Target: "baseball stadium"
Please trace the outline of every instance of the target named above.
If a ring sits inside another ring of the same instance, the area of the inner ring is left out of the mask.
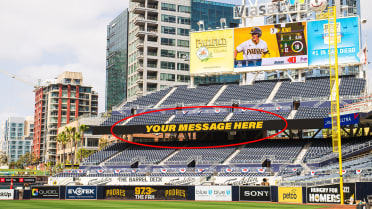
[[[372,96],[368,91],[368,80],[365,72],[366,68],[360,37],[354,33],[360,30],[360,19],[356,16],[336,18],[335,7],[330,6],[323,12],[313,8],[317,14],[314,20],[233,28],[223,27],[213,30],[205,30],[201,21],[199,31],[190,32],[190,85],[172,86],[122,103],[98,118],[92,118],[86,123],[91,135],[109,135],[113,138],[107,146],[83,159],[80,165],[71,165],[63,170],[50,176],[44,175],[9,174],[0,176],[1,199],[9,199],[1,202],[2,208],[159,208],[314,208],[369,208],[372,203]],[[193,81],[197,77],[227,74],[240,74],[240,83],[230,83],[195,85]],[[248,14],[241,13],[242,18],[249,19]]]

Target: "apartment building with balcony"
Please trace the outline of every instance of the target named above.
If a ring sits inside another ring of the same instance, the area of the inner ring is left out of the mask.
[[[33,135],[33,118],[27,117],[26,118],[20,117],[8,117],[6,121],[4,122],[2,126],[0,142],[2,145],[2,150],[6,154],[9,162],[15,162],[23,155],[27,153],[31,153],[32,141],[32,137],[29,137]]]
[[[35,155],[40,158],[40,162],[44,163],[49,161],[55,163],[57,144],[56,140],[58,128],[71,122],[81,116],[85,116],[89,115],[96,116],[98,113],[98,94],[92,90],[92,87],[87,85],[83,85],[83,78],[81,72],[65,72],[56,79],[46,80],[42,84],[34,89],[35,95],[34,133],[33,138],[33,145],[32,150]]]
[[[128,28],[128,61],[127,96],[129,100],[175,85],[186,85],[190,83],[189,64],[189,47],[190,39],[189,34],[192,29],[192,25],[196,25],[200,18],[204,18],[208,25],[214,29],[220,25],[220,18],[226,18],[227,22],[224,25],[234,27],[239,25],[240,20],[233,20],[233,5],[209,1],[197,0],[130,0]],[[202,79],[202,83],[211,83]],[[236,79],[236,75],[233,79]]]

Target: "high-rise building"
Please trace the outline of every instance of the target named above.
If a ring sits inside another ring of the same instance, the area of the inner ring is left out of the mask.
[[[239,27],[240,20],[234,19],[233,14],[233,9],[235,5],[218,2],[199,0],[192,0],[191,7],[191,26],[192,30],[199,31],[199,25],[197,24],[201,19],[204,23],[204,30],[210,30],[208,29],[214,30],[217,28],[225,27],[232,28]],[[240,74],[225,74],[221,75],[197,76],[194,78],[194,82],[196,85],[205,84],[210,84],[233,83],[239,83],[240,79]]]
[[[199,20],[203,20],[208,27],[214,28],[220,26],[220,18],[226,18],[226,26],[237,26],[239,21],[233,19],[233,5],[200,0],[130,0],[128,36],[128,63],[127,96],[130,101],[139,96],[147,95],[147,93],[163,89],[173,85],[184,85],[188,84],[190,80],[189,69],[189,33]],[[216,82],[205,82],[203,81],[199,83],[211,83]],[[235,81],[238,76],[233,76]]]
[[[113,20],[109,24],[107,27],[107,37],[106,60],[106,94],[105,103],[106,111],[111,110],[113,106],[120,104],[127,96],[127,78],[128,56],[128,8],[121,13]]]
[[[83,80],[82,73],[78,72],[65,72],[56,79],[44,81],[42,85],[35,88],[35,107],[34,126],[33,149],[33,153],[40,158],[40,162],[55,162],[56,152],[56,145],[57,129],[66,124],[83,115],[97,115],[98,111],[98,94],[92,90],[91,86],[83,85]]]
[[[18,161],[19,157],[27,153],[31,153],[32,138],[28,138],[24,135],[26,127],[30,127],[32,123],[32,120],[28,120],[26,125],[25,119],[21,117],[8,117],[8,118],[3,125],[2,130],[2,136],[0,141],[2,141],[2,148],[8,157],[8,162],[13,162]],[[30,129],[27,133],[31,133]]]

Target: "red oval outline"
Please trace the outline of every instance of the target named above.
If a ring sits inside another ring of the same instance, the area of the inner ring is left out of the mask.
[[[288,123],[286,119],[279,115],[275,113],[263,110],[256,109],[252,108],[243,107],[223,106],[189,106],[185,107],[182,107],[168,108],[150,111],[136,114],[122,119],[118,121],[112,125],[110,131],[113,136],[122,141],[133,144],[141,146],[156,148],[171,149],[207,149],[216,148],[229,147],[236,146],[253,143],[265,140],[273,137],[278,135],[286,130],[288,126]],[[166,111],[170,110],[187,109],[192,109],[194,108],[230,108],[250,110],[262,112],[270,114],[275,116],[283,120],[286,124],[284,128],[279,132],[275,134],[259,139],[258,139],[251,141],[233,144],[221,145],[216,146],[196,147],[179,147],[163,146],[151,145],[133,142],[124,139],[119,137],[113,133],[113,128],[118,124],[128,119],[142,115],[158,112]]]

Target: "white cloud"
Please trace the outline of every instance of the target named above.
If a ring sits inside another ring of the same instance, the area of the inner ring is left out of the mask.
[[[1,36],[0,43],[0,68],[22,79],[36,84],[38,79],[50,79],[56,77],[64,71],[83,72],[84,83],[91,85],[99,94],[99,111],[104,111],[105,69],[106,25],[129,5],[128,0],[32,0],[0,0],[0,32]],[[0,121],[4,120],[9,115],[32,115],[34,110],[34,95],[32,87],[3,74],[0,75],[2,101],[0,105]]]

